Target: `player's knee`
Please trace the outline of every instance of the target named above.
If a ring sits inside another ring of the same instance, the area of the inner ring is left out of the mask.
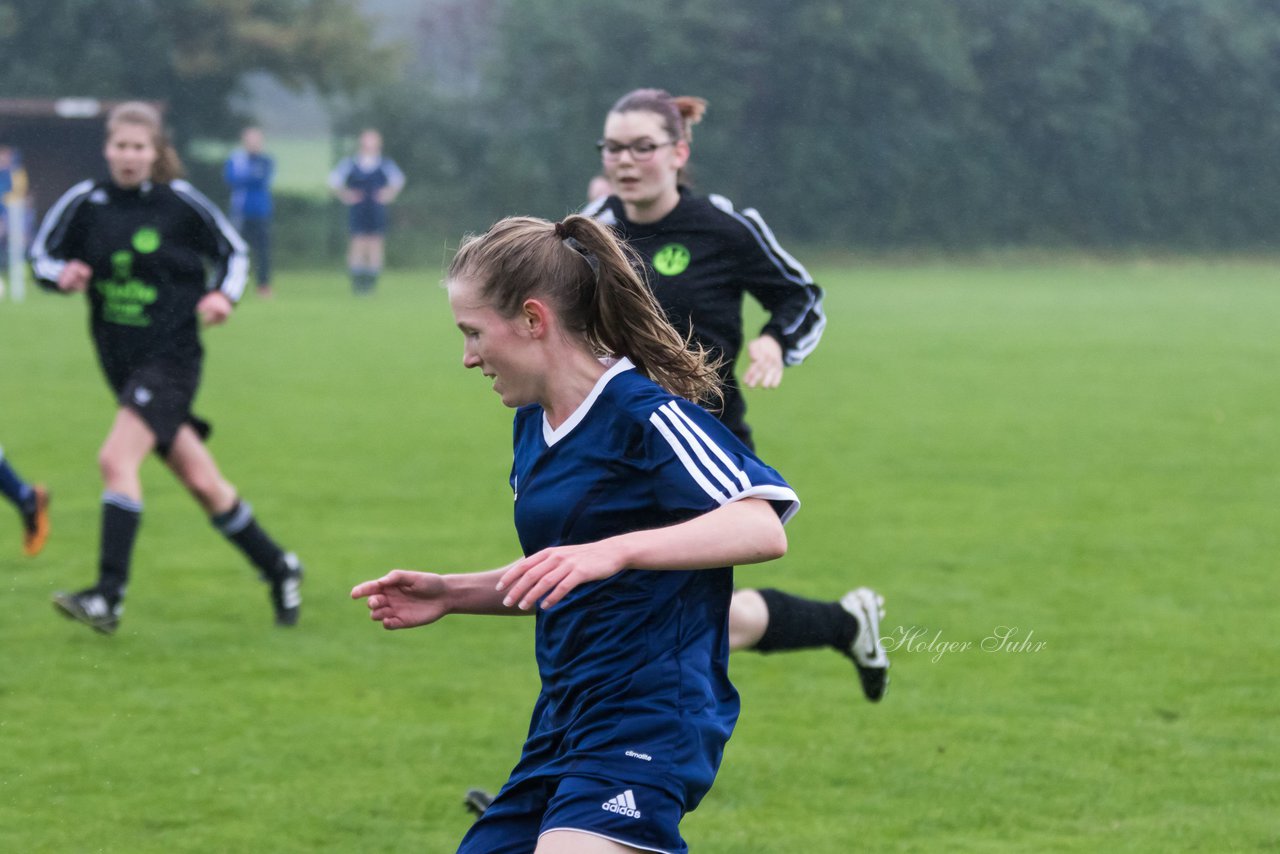
[[[107,483],[112,483],[131,475],[136,468],[132,461],[118,449],[108,443],[99,450],[97,462],[102,479]]]

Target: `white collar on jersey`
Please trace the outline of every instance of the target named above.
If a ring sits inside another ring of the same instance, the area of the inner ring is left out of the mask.
[[[565,421],[557,428],[551,428],[545,412],[542,417],[543,438],[548,446],[552,446],[569,434],[586,416],[596,400],[610,380],[618,374],[635,367],[629,358],[624,357],[614,360],[606,357],[600,361],[608,366],[608,370],[601,376],[585,399]]]

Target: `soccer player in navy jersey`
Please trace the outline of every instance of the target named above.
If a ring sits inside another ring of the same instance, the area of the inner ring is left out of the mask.
[[[46,543],[50,528],[48,508],[50,497],[48,490],[43,485],[27,483],[14,469],[5,455],[3,447],[0,447],[0,491],[17,509],[22,519],[23,529],[23,548],[26,555],[37,556]]]
[[[384,245],[388,222],[387,207],[405,186],[405,177],[395,162],[382,154],[383,141],[380,132],[374,129],[364,129],[359,136],[357,154],[342,159],[330,174],[328,181],[330,189],[348,207],[348,226],[350,237],[347,259],[353,290],[356,294],[369,294],[375,289],[384,261]]]
[[[461,843],[461,852],[686,852],[677,825],[710,788],[738,714],[738,696],[727,675],[732,566],[775,559],[787,549],[783,524],[799,507],[794,491],[707,411],[689,401],[714,397],[719,379],[702,351],[691,351],[666,319],[615,237],[587,217],[571,216],[561,223],[511,217],[462,245],[446,276],[450,304],[464,339],[464,367],[481,369],[505,405],[516,409],[511,483],[523,558],[488,572],[440,575],[399,570],[353,588],[353,598],[367,597],[372,618],[390,630],[425,625],[449,614],[536,614],[535,651],[542,684],[521,758],[503,789]]]
[[[199,326],[224,323],[243,292],[247,271],[246,246],[219,210],[180,176],[181,164],[169,143],[158,111],[146,103],[130,102],[115,107],[108,117],[105,153],[110,178],[103,181],[86,180],[68,190],[49,211],[32,245],[31,260],[38,284],[47,289],[87,295],[91,334],[102,371],[117,400],[115,419],[97,457],[104,484],[98,582],[81,592],[54,594],[55,609],[107,635],[117,631],[143,508],[140,466],[155,451],[209,515],[214,526],[247,556],[268,586],[277,625],[291,626],[298,620],[302,569],[295,554],[286,552],[257,524],[250,506],[223,476],[205,443],[211,426],[191,411],[204,362]]]
[[[717,413],[722,422],[749,447],[755,447],[735,369],[744,339],[742,304],[748,293],[770,313],[762,331],[745,345],[749,363],[741,381],[748,387],[776,388],[783,379],[784,367],[798,365],[817,347],[827,322],[821,306],[823,293],[802,265],[783,249],[755,209],[738,210],[722,195],[699,196],[688,188],[684,173],[691,154],[691,129],[703,116],[707,102],[697,97],[675,97],[660,89],[637,89],[621,97],[609,111],[598,147],[613,193],[589,202],[583,213],[611,226],[645,262],[652,291],[676,329],[691,336],[717,359],[725,398]],[[865,697],[878,702],[887,688],[889,661],[878,632],[884,598],[862,586],[846,593],[840,601],[815,601],[773,589],[736,591],[730,621],[732,648],[767,652],[830,647],[853,660]]]

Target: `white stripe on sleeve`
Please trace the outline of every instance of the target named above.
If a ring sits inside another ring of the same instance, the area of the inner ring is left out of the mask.
[[[736,477],[741,489],[750,489],[751,483],[745,471],[741,470],[716,442],[711,439],[696,423],[685,414],[675,402],[671,401],[664,408],[669,410],[675,419],[676,426],[688,435],[688,431],[694,431],[701,440],[701,445],[695,445],[695,450],[703,457],[705,465],[716,473],[718,478],[724,478],[700,450],[703,447],[709,448],[718,458],[722,464],[724,471],[731,473]],[[722,479],[727,489],[732,492],[740,488]]]
[[[88,196],[94,185],[93,180],[84,180],[66,191],[46,215],[32,243],[28,255],[33,267],[33,271],[37,279],[54,283],[57,282],[66,264],[65,260],[51,257],[48,253],[50,243],[57,245],[62,241],[66,230],[77,208]]]
[[[670,427],[663,418],[659,411],[654,411],[649,420],[670,445],[691,476],[706,493],[716,501],[719,506],[728,502],[728,497],[721,493],[692,460],[682,444]]]
[[[220,265],[225,264],[225,270],[219,270],[220,279],[214,287],[221,291],[235,304],[243,294],[248,277],[249,257],[247,244],[215,204],[184,180],[174,180],[170,185],[176,194],[193,208],[211,230],[223,240],[229,249],[224,257],[213,259]]]

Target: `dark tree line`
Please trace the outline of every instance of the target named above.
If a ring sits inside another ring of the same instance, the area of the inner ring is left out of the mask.
[[[707,98],[711,108],[695,135],[694,172],[698,186],[760,209],[788,238],[850,246],[1135,245],[1219,249],[1271,247],[1280,211],[1280,5],[1273,0],[490,0],[410,0],[421,22],[401,54],[375,48],[358,0],[0,0],[0,93],[7,97],[67,94],[165,99],[181,138],[235,134],[234,96],[245,72],[262,71],[342,97],[344,130],[375,122],[412,181],[399,209],[410,227],[452,235],[512,212],[559,216],[576,207],[598,162],[593,146],[609,105],[626,90],[648,85]]]
[[[391,119],[394,146],[409,153],[409,167],[426,177],[420,215],[424,223],[455,231],[512,211],[557,216],[575,206],[598,163],[593,147],[609,104],[632,87],[651,85],[708,98],[711,109],[694,136],[697,185],[761,209],[775,227],[798,239],[852,246],[1078,245],[1249,248],[1272,246],[1280,215],[1280,4],[1262,0],[756,0],[435,0],[423,14],[415,70],[397,87],[382,91],[368,109]]]
[[[244,117],[236,115],[232,102],[248,72],[268,72],[288,86],[309,85],[324,93],[355,92],[394,76],[394,54],[371,47],[372,29],[352,0],[0,0],[0,98],[50,98],[71,95],[108,99],[139,98],[164,102],[180,145],[197,138],[233,135]]]

